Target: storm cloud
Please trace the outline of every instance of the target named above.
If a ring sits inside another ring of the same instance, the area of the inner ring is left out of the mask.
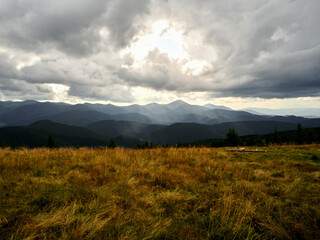
[[[300,97],[320,97],[320,16],[318,12],[320,8],[320,2],[316,0],[305,1],[301,0],[241,0],[237,1],[155,0],[96,0],[72,0],[68,1],[56,0],[0,0],[0,99],[5,100],[21,99],[55,100],[59,94],[66,100],[72,98],[81,101],[137,102],[141,96],[137,95],[135,89],[148,89],[153,92],[162,91],[177,95],[203,92],[207,96],[218,98],[223,97],[295,98]]]

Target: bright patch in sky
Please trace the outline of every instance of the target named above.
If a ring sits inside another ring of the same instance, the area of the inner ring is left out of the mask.
[[[171,26],[167,20],[161,20],[156,22],[152,25],[150,33],[143,35],[138,36],[129,47],[121,51],[122,57],[127,56],[129,54],[134,57],[134,62],[132,65],[133,68],[139,68],[143,67],[143,63],[147,60],[148,54],[152,51],[156,49],[163,54],[167,54],[170,59],[176,60],[181,63],[181,70],[182,74],[189,76],[195,76],[200,75],[205,72],[212,68],[211,64],[208,61],[196,59],[191,59],[191,58],[186,50],[186,44],[183,39],[183,34]],[[129,68],[129,66],[124,64],[122,67]]]
[[[167,29],[163,34],[159,36],[159,38],[157,42],[157,48],[158,48],[160,52],[165,53],[169,56],[173,58],[180,59],[186,58],[188,55],[183,49],[183,43],[182,39],[181,34],[177,32],[173,29]]]
[[[36,63],[41,61],[41,58],[37,56],[32,56],[30,57],[25,58],[27,59],[21,60],[19,61],[16,67],[18,71],[19,70],[20,70],[25,67],[32,66]]]
[[[131,90],[133,96],[137,99],[139,99],[140,100],[136,102],[139,104],[152,103],[152,102],[161,103],[168,103],[177,100],[177,96],[174,93],[166,91],[157,91],[153,89],[149,88],[139,87],[133,87]]]
[[[51,87],[52,91],[54,94],[54,101],[61,102],[66,101],[67,98],[68,100],[68,91],[70,88],[70,87],[63,84],[45,84],[50,87]]]
[[[174,29],[170,27],[169,23],[165,20],[161,20],[154,23],[151,28],[151,33],[140,36],[137,36],[129,47],[123,50],[121,53],[122,56],[131,53],[137,61],[142,61],[148,54],[151,50],[158,49],[162,53],[166,53],[169,57],[177,59],[183,59],[188,57],[188,54],[184,51],[183,46],[182,34]]]

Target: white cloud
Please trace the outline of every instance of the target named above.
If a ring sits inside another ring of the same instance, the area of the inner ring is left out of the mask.
[[[271,37],[271,40],[275,41],[284,40],[282,41],[287,42],[289,41],[291,37],[289,33],[285,30],[281,28],[278,28]]]
[[[182,73],[186,75],[189,75],[196,76],[204,74],[212,69],[212,67],[210,63],[206,61],[202,60],[190,60],[192,61],[187,61],[182,67]]]

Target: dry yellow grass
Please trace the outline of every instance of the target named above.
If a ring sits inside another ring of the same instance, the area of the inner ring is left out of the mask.
[[[274,146],[266,148],[266,153],[227,152],[222,148],[164,148],[139,150],[127,149],[72,149],[66,148],[50,150],[46,149],[0,149],[0,239],[320,239],[320,145],[309,145],[307,146]]]

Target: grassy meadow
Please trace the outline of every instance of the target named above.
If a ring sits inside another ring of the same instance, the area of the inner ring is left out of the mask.
[[[313,239],[320,239],[320,145],[312,145],[292,146],[294,145],[262,147],[267,152],[228,152],[223,148],[185,148],[127,149],[120,148],[112,149],[63,148],[50,150],[45,148],[35,149],[0,149],[0,239]]]

